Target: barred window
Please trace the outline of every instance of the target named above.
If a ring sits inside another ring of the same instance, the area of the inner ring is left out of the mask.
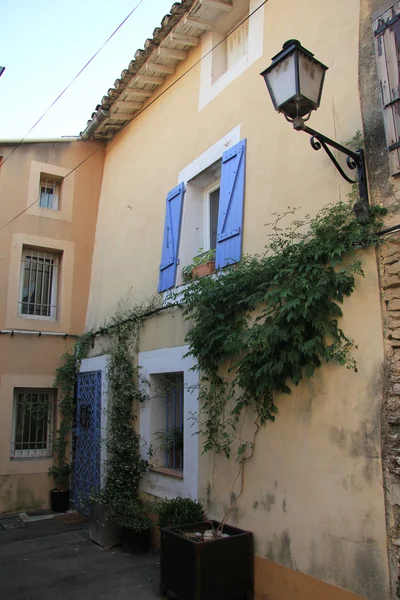
[[[24,250],[22,260],[20,311],[21,315],[31,315],[37,317],[42,317],[52,319],[56,319],[56,306],[59,258],[57,254],[52,254],[29,250]]]
[[[13,429],[11,453],[11,457],[37,457],[50,456],[52,451],[52,418],[54,410],[54,392],[50,390],[15,389],[13,421]]]
[[[59,203],[60,181],[58,180],[42,176],[40,182],[40,186],[39,207],[44,208],[55,210],[59,210]]]

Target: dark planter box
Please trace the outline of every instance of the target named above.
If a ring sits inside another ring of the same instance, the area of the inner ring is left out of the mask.
[[[172,593],[182,600],[235,600],[240,598],[248,600],[253,600],[254,594],[253,534],[225,524],[223,532],[228,533],[229,537],[214,539],[210,541],[200,542],[184,537],[180,532],[185,531],[204,531],[210,528],[210,522],[205,522],[161,529],[161,566],[160,595]],[[216,529],[218,522],[212,521]]]
[[[54,489],[50,491],[51,503],[51,510],[54,512],[58,512],[60,513],[68,511],[69,507],[70,491],[68,490],[60,490]]]
[[[89,539],[94,542],[103,547],[111,547],[121,544],[121,527],[117,525],[110,520],[106,506],[98,502],[93,502],[90,504],[89,517]]]
[[[137,532],[131,529],[124,527],[122,530],[122,549],[127,553],[131,554],[144,553],[150,551],[150,528],[147,529],[140,532]]]

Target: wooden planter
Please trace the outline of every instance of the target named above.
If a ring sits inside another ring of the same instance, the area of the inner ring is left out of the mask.
[[[210,528],[210,522],[200,523],[161,529],[161,560],[160,595],[175,594],[180,600],[232,600],[240,598],[247,600],[254,600],[253,533],[225,525],[223,531],[230,537],[221,537],[208,541],[200,542],[185,537],[181,532],[188,531],[194,532],[198,531],[203,532]],[[213,521],[214,527],[218,526],[217,522]]]
[[[215,261],[210,261],[208,262],[200,265],[193,268],[192,271],[192,279],[200,278],[211,274],[215,271]]]
[[[103,547],[111,547],[121,544],[121,527],[112,522],[109,517],[107,507],[99,502],[93,502],[90,504],[89,519],[89,539],[94,542]]]

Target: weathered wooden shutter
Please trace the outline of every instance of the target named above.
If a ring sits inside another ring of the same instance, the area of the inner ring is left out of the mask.
[[[400,172],[400,90],[399,86],[400,32],[400,0],[373,21],[373,26],[379,79],[387,144],[389,155],[390,173],[394,175]]]
[[[175,285],[176,273],[178,258],[178,252],[183,202],[183,198],[185,190],[183,182],[168,193],[166,201],[166,208],[163,241],[158,290],[160,292],[167,290]]]
[[[218,217],[218,227],[216,251],[216,268],[221,268],[239,261],[241,257],[242,245],[243,211],[245,183],[245,165],[246,141],[245,139],[223,153],[222,160],[220,197]]]

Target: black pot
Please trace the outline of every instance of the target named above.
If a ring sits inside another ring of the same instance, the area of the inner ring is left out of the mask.
[[[122,530],[122,549],[127,553],[131,554],[144,553],[149,551],[150,547],[150,528],[144,530],[140,532],[137,532],[129,528],[124,527]]]
[[[211,541],[196,541],[183,535],[183,531],[202,532],[210,528],[210,522],[200,523],[161,529],[161,568],[160,595],[165,596],[169,593],[173,593],[182,600],[232,600],[242,598],[253,600],[254,594],[253,537],[252,533],[225,524],[223,530],[230,537],[221,537]],[[219,526],[218,522],[212,521],[214,527]]]
[[[54,489],[50,491],[51,501],[51,510],[58,513],[67,512],[69,508],[70,490],[60,490]]]

